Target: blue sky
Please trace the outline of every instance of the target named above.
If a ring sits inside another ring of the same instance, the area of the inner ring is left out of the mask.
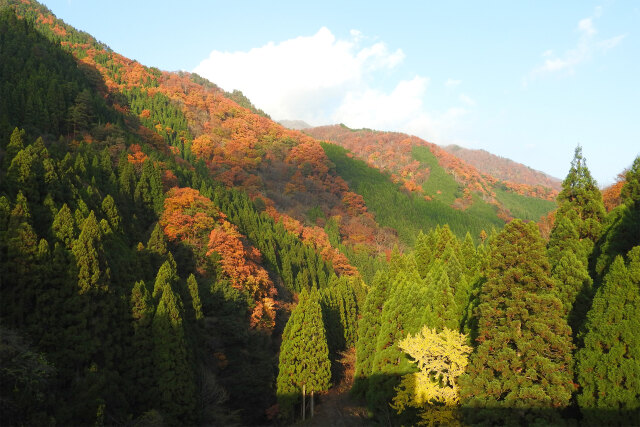
[[[576,144],[581,144],[591,172],[601,185],[610,184],[622,169],[629,166],[640,150],[640,2],[632,1],[422,1],[418,2],[324,1],[315,3],[296,1],[149,1],[45,0],[47,7],[68,23],[91,34],[123,55],[165,70],[194,70],[227,90],[239,89],[275,119],[301,119],[315,125],[343,122],[348,126],[408,132],[442,145],[453,143],[472,148],[482,148],[561,178],[566,175]]]

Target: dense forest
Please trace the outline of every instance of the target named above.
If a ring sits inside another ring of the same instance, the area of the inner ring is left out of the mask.
[[[337,384],[350,384],[350,397],[368,411],[363,424],[407,425],[528,424],[640,425],[640,157],[629,160],[629,169],[602,195],[578,146],[559,194],[541,187],[506,184],[481,173],[440,149],[402,135],[402,150],[391,151],[383,164],[334,144],[279,126],[238,91],[226,92],[196,74],[164,72],[130,60],[64,23],[34,0],[0,0],[0,417],[2,425],[287,425],[300,422]],[[394,146],[397,134],[382,134],[380,140]],[[342,365],[352,355],[353,371]]]

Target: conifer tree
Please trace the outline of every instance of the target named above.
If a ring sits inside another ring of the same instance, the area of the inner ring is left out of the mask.
[[[358,322],[358,340],[356,346],[356,362],[354,380],[354,385],[351,392],[358,396],[364,396],[368,387],[368,380],[372,372],[372,366],[375,355],[376,338],[380,330],[382,309],[390,293],[390,280],[387,274],[378,271],[374,277],[371,287],[366,297],[362,310],[362,316]]]
[[[149,239],[146,246],[148,250],[160,256],[165,256],[167,253],[167,243],[166,238],[162,229],[159,223],[156,223]]]
[[[428,303],[425,314],[425,325],[432,327],[439,331],[446,327],[452,330],[459,330],[461,317],[454,295],[454,291],[450,285],[449,277],[442,261],[436,260],[433,265],[429,274],[426,280],[426,296],[425,298]]]
[[[632,166],[625,176],[625,183],[621,190],[622,205],[617,207],[609,213],[603,234],[596,248],[596,255],[597,259],[595,269],[598,279],[603,277],[616,256],[625,254],[635,246],[640,245],[640,155],[634,161]]]
[[[130,301],[132,323],[134,334],[132,340],[131,354],[129,355],[130,363],[130,377],[135,391],[131,394],[139,410],[149,409],[155,405],[157,397],[154,392],[156,388],[154,373],[154,363],[153,358],[154,346],[151,326],[155,308],[149,291],[143,281],[137,281],[133,288]]]
[[[109,193],[103,200],[101,205],[102,209],[111,228],[115,232],[119,232],[121,229],[121,219],[117,207],[113,198]]]
[[[318,291],[314,289],[309,293],[305,290],[301,292],[299,303],[292,312],[284,331],[279,360],[279,372],[277,380],[277,390],[281,413],[284,418],[291,418],[293,407],[304,387],[305,393],[324,391],[328,389],[331,377],[329,356]]]
[[[6,152],[3,161],[5,170],[10,165],[12,160],[24,147],[25,129],[20,130],[16,127],[13,131],[10,137],[9,143],[6,148]]]
[[[640,329],[640,246],[637,246],[628,253],[629,264],[627,268],[621,256],[617,256],[596,295],[585,325],[584,348],[580,349],[576,356],[576,367],[578,382],[581,389],[577,400],[587,425],[637,425],[640,421],[640,337],[638,333]]]
[[[75,272],[77,279],[77,291],[81,298],[83,320],[86,322],[87,331],[91,337],[83,346],[83,350],[87,356],[87,360],[96,363],[101,368],[114,368],[113,364],[120,355],[122,350],[121,345],[122,341],[120,320],[125,318],[120,301],[111,285],[111,270],[108,264],[102,242],[102,231],[92,210],[84,223],[78,239],[74,241],[72,250],[75,260]]]
[[[180,300],[171,288],[168,282],[162,282],[161,296],[152,321],[152,327],[154,350],[153,356],[154,361],[155,375],[157,382],[156,386],[160,396],[159,408],[173,419],[183,424],[192,424],[195,419],[196,393],[194,374],[188,350],[189,346],[186,339]]]
[[[425,235],[421,230],[416,238],[414,246],[414,257],[421,277],[426,277],[433,258],[433,253],[435,242],[436,231],[432,231],[428,234]],[[439,225],[437,229],[439,231]]]
[[[569,212],[573,212],[578,215],[575,223],[579,239],[588,239],[594,243],[599,238],[601,231],[601,225],[606,213],[602,200],[602,196],[596,182],[592,177],[589,170],[586,165],[586,161],[582,155],[582,148],[577,145],[571,165],[570,171],[562,184],[562,190],[557,197],[558,207],[556,218],[559,219],[569,214]],[[555,227],[551,234],[553,235]]]
[[[460,253],[460,259],[465,269],[464,274],[469,278],[475,277],[478,272],[479,265],[479,261],[477,251],[470,233],[467,232],[464,240],[461,246]]]
[[[73,244],[73,251],[77,264],[78,284],[80,295],[91,290],[98,290],[103,291],[108,289],[110,277],[110,270],[106,264],[104,253],[101,242],[101,231],[93,211],[91,211],[88,217],[84,222],[82,229],[78,238]]]
[[[67,204],[65,203],[60,209],[55,217],[52,225],[52,229],[55,237],[63,243],[69,250],[73,241],[77,236],[77,232],[75,226],[75,221]]]
[[[26,199],[20,191],[8,221],[8,229],[6,233],[6,260],[2,266],[3,274],[3,285],[1,290],[4,302],[1,306],[1,312],[9,322],[11,326],[20,327],[25,324],[25,316],[32,312],[36,295],[35,288],[37,277],[37,264],[38,238],[30,223],[31,217]]]
[[[578,331],[585,316],[590,303],[589,298],[593,281],[589,275],[587,268],[572,251],[562,251],[563,256],[560,259],[553,267],[551,273],[556,285],[556,294],[563,304],[564,314],[569,324],[574,331]]]
[[[471,422],[492,420],[496,423],[500,416],[517,417],[552,417],[557,416],[551,411],[530,411],[525,408],[561,408],[567,406],[573,390],[572,362],[570,329],[562,316],[562,302],[555,296],[543,242],[535,223],[524,224],[521,220],[514,220],[499,233],[491,245],[486,282],[482,287],[477,315],[479,328],[477,341],[478,346],[472,356],[467,374],[461,378],[461,395],[466,405],[480,410],[470,412],[474,417]],[[522,408],[520,412],[502,413],[497,410],[480,408]]]
[[[169,251],[169,259],[163,263],[158,272],[155,280],[153,292],[152,297],[157,301],[162,295],[163,289],[168,286],[173,289],[175,288],[175,285],[178,279],[177,272],[177,266],[175,261]]]
[[[202,309],[202,305],[199,294],[199,287],[196,279],[194,275],[190,274],[187,280],[187,285],[191,299],[193,310],[194,310],[195,318],[198,321],[202,319],[203,317]]]
[[[388,405],[394,394],[394,389],[403,375],[414,370],[398,346],[399,342],[410,333],[416,333],[429,320],[428,295],[422,280],[415,271],[413,275],[400,273],[394,280],[389,298],[384,304],[381,315],[380,330],[376,337],[375,352],[371,368],[372,378],[368,381],[367,402],[370,409],[377,411],[387,411]]]

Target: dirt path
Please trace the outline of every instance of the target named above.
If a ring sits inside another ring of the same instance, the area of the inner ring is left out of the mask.
[[[328,393],[316,398],[315,413],[313,418],[304,423],[305,426],[330,426],[334,427],[372,425],[367,416],[367,410],[357,402],[353,400],[349,394],[352,384],[354,371],[355,355],[355,350],[344,353],[340,362],[343,367],[343,380],[337,385],[332,388]]]

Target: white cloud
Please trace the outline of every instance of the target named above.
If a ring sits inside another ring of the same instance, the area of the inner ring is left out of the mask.
[[[579,34],[579,38],[576,47],[568,50],[562,56],[554,56],[553,50],[549,49],[542,53],[542,57],[546,58],[543,64],[536,67],[523,79],[523,84],[526,86],[528,82],[538,77],[558,72],[564,72],[570,75],[574,73],[577,66],[582,63],[591,59],[596,51],[603,52],[613,48],[620,43],[625,36],[620,35],[601,41],[596,40],[597,31],[594,25],[594,19],[599,18],[602,13],[602,7],[596,7],[592,17],[581,19],[578,23],[577,29]]]
[[[464,94],[460,94],[459,97],[460,101],[469,106],[475,106],[476,104],[475,100]]]
[[[322,109],[340,102],[343,93],[350,88],[363,84],[363,79],[366,74],[382,69],[392,69],[402,62],[404,55],[401,49],[390,52],[386,45],[380,42],[360,49],[358,44],[363,35],[355,30],[351,32],[351,39],[339,40],[324,26],[313,36],[303,36],[277,43],[271,42],[263,46],[244,52],[223,52],[215,50],[193,70],[227,90],[240,89],[256,105],[262,108],[275,118],[300,118],[300,112],[311,109]]]
[[[447,87],[455,87],[461,84],[462,83],[461,80],[457,80],[450,78],[449,77],[445,83],[446,88]]]
[[[619,35],[599,42],[598,41],[597,46],[603,51],[605,51],[613,48],[619,44],[626,36],[627,35]]]
[[[592,36],[595,35],[596,31],[594,27],[593,26],[592,18],[586,18],[581,20],[580,20],[578,24],[578,29],[588,36]]]
[[[351,127],[401,131],[432,139],[436,142],[446,142],[450,133],[467,111],[463,108],[455,105],[442,112],[427,111],[424,102],[430,82],[429,77],[417,75],[410,79],[394,78],[394,72],[404,61],[405,55],[401,49],[392,50],[382,41],[372,41],[358,30],[351,30],[348,39],[338,39],[324,26],[313,36],[303,36],[276,43],[270,42],[263,46],[242,52],[223,52],[215,50],[193,70],[227,90],[239,89],[258,107],[264,110],[275,119],[300,119],[315,125],[341,122]],[[466,95],[450,100],[455,104],[473,106],[476,102]],[[386,80],[391,79],[391,89],[385,89],[379,84],[382,70]],[[457,86],[462,82],[449,78],[445,86]]]

